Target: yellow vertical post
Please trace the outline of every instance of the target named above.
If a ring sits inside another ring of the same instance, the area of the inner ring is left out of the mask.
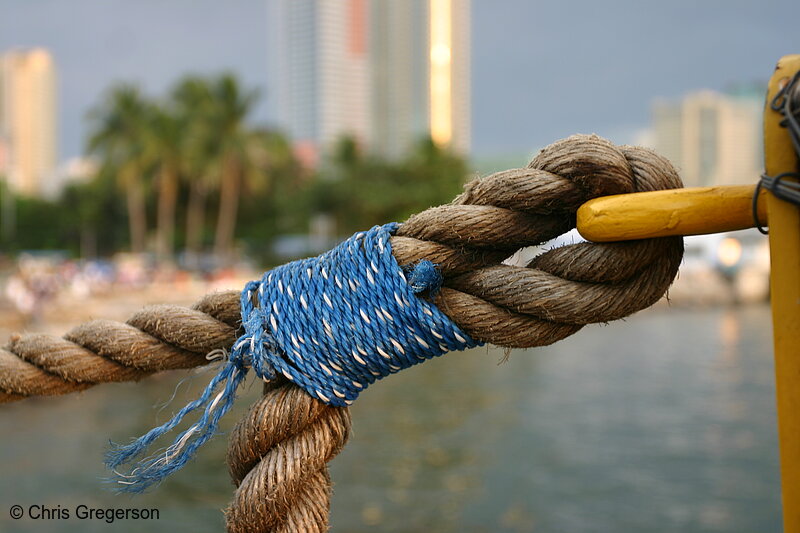
[[[784,529],[784,533],[800,533],[800,209],[769,194],[767,200],[771,262],[771,296],[773,319],[777,405]],[[798,170],[798,160],[786,129],[778,125],[783,116],[770,108],[770,103],[777,93],[800,68],[800,55],[784,56],[779,62],[769,84],[764,119],[765,169],[770,176]]]

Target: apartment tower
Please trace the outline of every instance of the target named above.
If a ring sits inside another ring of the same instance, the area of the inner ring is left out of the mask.
[[[390,157],[400,156],[419,138],[429,135],[438,143],[462,154],[469,153],[470,143],[470,0],[344,0],[340,2],[326,2],[322,0],[275,0],[272,16],[275,74],[280,123],[291,136],[298,152],[306,162],[314,164],[343,136],[352,136],[369,151]]]
[[[688,95],[678,102],[658,101],[653,107],[654,137],[654,148],[674,163],[687,187],[756,183],[763,168],[761,119],[763,108],[763,91],[753,91],[722,93],[711,91],[700,91]]]
[[[56,75],[53,59],[47,50],[40,48],[25,50],[13,50],[0,56],[0,143],[2,147],[3,159],[0,173],[5,174],[11,188],[22,194],[36,196],[50,193],[51,179],[55,171],[57,154],[56,141]]]

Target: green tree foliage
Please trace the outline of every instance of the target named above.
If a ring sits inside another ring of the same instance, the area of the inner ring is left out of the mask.
[[[129,237],[126,227],[126,204],[124,195],[117,186],[116,175],[101,171],[92,181],[69,184],[57,201],[13,195],[14,226],[12,239],[2,241],[2,252],[16,252],[26,250],[61,250],[85,257],[108,256],[127,246]],[[3,185],[1,194],[7,194],[7,189]]]
[[[64,242],[67,248],[83,257],[108,256],[127,247],[128,242],[126,201],[124,194],[117,185],[115,175],[106,169],[101,171],[90,181],[70,184],[63,192],[54,210],[63,212],[62,226],[68,233],[68,238]]]
[[[331,159],[311,188],[312,209],[333,215],[337,224],[337,231],[341,234],[349,234],[362,229],[391,221],[403,221],[411,215],[426,208],[448,202],[461,191],[467,172],[464,160],[437,146],[428,138],[421,139],[405,157],[397,161],[390,161],[363,153],[352,138],[342,138],[338,144]]]

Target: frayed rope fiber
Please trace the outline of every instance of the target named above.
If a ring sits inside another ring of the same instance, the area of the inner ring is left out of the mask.
[[[115,472],[121,491],[141,492],[183,466],[203,444],[215,434],[220,419],[232,406],[237,389],[251,366],[259,377],[269,382],[281,375],[301,387],[310,395],[332,406],[349,406],[369,384],[390,374],[450,351],[467,349],[481,344],[471,338],[424,296],[432,296],[441,287],[442,277],[429,260],[401,267],[393,256],[389,239],[397,230],[399,224],[391,223],[357,234],[320,256],[286,264],[265,273],[261,280],[249,282],[241,293],[242,325],[245,333],[234,343],[228,362],[212,380],[199,398],[182,409],[167,423],[150,431],[129,445],[119,446],[109,452],[106,463]],[[155,439],[176,427],[188,413],[206,406],[199,421],[180,434],[168,448],[138,463],[126,476],[115,469],[139,457]]]

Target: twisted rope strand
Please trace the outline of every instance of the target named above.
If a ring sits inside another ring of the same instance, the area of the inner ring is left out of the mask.
[[[231,505],[226,511],[227,529],[232,533],[258,533],[272,531],[327,531],[329,505],[331,486],[327,464],[343,447],[349,436],[351,424],[349,409],[325,405],[286,380],[282,380],[275,384],[268,385],[264,396],[254,404],[233,430],[228,445],[228,464],[232,480],[237,487]]]
[[[238,312],[237,291],[205,296],[192,309],[176,306],[150,306],[135,314],[125,323],[103,320],[96,320],[76,326],[61,338],[43,334],[19,334],[12,336],[5,348],[0,350],[0,403],[18,400],[28,396],[58,395],[83,390],[98,383],[137,380],[159,371],[188,368],[207,364],[206,355],[216,349],[229,347],[235,339],[240,318],[233,317]]]

